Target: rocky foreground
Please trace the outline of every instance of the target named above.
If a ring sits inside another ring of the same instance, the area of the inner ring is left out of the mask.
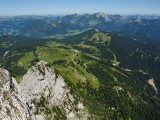
[[[63,78],[63,77],[56,73],[54,68],[49,66],[45,61],[40,61],[37,65],[28,70],[28,72],[24,76],[20,84],[17,84],[16,80],[10,76],[9,72],[8,71],[4,69],[0,69],[0,120],[29,120],[27,119],[35,120],[56,119],[56,118],[61,119],[75,120],[80,118],[84,120],[88,118],[89,116],[88,110],[80,99],[78,99],[79,97],[74,94]]]

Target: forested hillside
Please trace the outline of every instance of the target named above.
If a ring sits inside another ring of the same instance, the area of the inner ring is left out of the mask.
[[[0,67],[8,70],[11,74],[19,82],[21,81],[23,76],[27,71],[30,68],[41,60],[47,61],[49,65],[54,67],[57,73],[58,73],[65,78],[75,94],[80,97],[76,99],[82,100],[89,110],[91,117],[88,119],[101,119],[99,120],[107,119],[112,120],[116,119],[151,120],[158,120],[160,117],[160,97],[148,82],[149,79],[154,78],[156,87],[157,87],[159,93],[160,80],[159,72],[160,64],[160,45],[157,40],[153,41],[150,37],[145,34],[139,34],[135,33],[126,35],[128,34],[121,32],[106,32],[96,29],[87,29],[82,32],[61,39],[55,38],[32,38],[20,36],[0,36]]]

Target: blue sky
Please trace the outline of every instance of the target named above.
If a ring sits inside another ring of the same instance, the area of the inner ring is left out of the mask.
[[[82,13],[87,13],[104,12],[110,14],[160,14],[160,0],[0,0],[0,15],[60,15],[77,13],[81,14]]]

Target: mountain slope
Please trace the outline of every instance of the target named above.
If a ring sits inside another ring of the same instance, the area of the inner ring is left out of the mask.
[[[81,33],[71,36],[69,36],[64,39],[44,39],[34,40],[35,44],[28,44],[28,47],[33,49],[27,49],[20,44],[18,48],[12,47],[12,45],[10,49],[14,48],[2,61],[2,65],[5,69],[13,66],[7,65],[8,61],[9,60],[13,62],[11,65],[17,64],[19,68],[23,67],[26,71],[32,66],[42,60],[48,61],[50,66],[54,66],[55,70],[66,80],[68,86],[71,87],[71,91],[73,90],[74,95],[80,97],[80,100],[86,107],[89,114],[89,118],[98,120],[107,119],[129,119],[138,120],[142,119],[148,120],[153,119],[157,120],[160,116],[159,112],[160,104],[159,94],[156,94],[154,90],[147,82],[153,76],[155,80],[155,86],[159,88],[159,83],[158,79],[159,77],[158,70],[159,62],[157,56],[159,56],[159,46],[153,42],[147,39],[141,39],[141,36],[135,35],[133,39],[133,34],[130,36],[126,36],[122,34],[112,33],[108,33],[104,32],[94,29],[89,29]],[[42,79],[41,83],[43,83],[46,78],[50,78],[50,76],[43,75],[44,71],[43,66],[41,71],[41,67],[38,71],[38,64],[35,71],[36,75],[32,76],[32,72],[33,72],[35,68],[29,70],[29,74],[27,73],[26,77],[23,78],[22,83],[24,91],[29,91],[30,86],[34,96],[37,89],[34,88],[34,84],[31,83],[37,82],[36,83]],[[46,73],[51,75],[52,73],[49,68]],[[154,63],[156,66],[152,72],[152,66]],[[132,64],[137,61],[139,66],[133,67],[138,64]],[[5,54],[6,49],[3,47],[4,51],[2,55]],[[46,114],[44,110],[40,108],[40,112],[41,111]],[[53,96],[49,96],[49,98],[56,97],[54,94]],[[43,89],[43,87],[39,87],[38,86],[39,90]],[[153,64],[148,64],[151,60]],[[36,81],[31,81],[34,77]],[[26,82],[28,78],[31,82]],[[38,83],[37,86],[43,85]],[[24,76],[23,72],[20,76]],[[142,54],[145,58],[141,57]],[[146,65],[142,64],[146,62]],[[44,107],[43,104],[40,106]],[[53,91],[55,89],[50,89]],[[43,94],[43,92],[39,92]]]

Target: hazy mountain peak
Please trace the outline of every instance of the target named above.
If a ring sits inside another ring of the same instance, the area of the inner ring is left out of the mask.
[[[94,14],[97,16],[95,17],[106,17],[108,15],[106,13],[102,12],[98,12]]]
[[[139,16],[138,16],[135,21],[139,23],[142,23],[143,22],[141,17]]]

